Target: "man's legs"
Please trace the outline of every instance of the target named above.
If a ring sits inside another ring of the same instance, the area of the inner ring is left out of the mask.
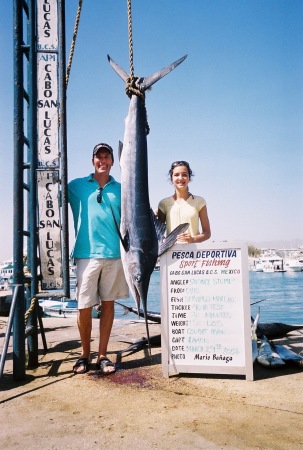
[[[82,347],[82,353],[80,358],[87,358],[89,362],[90,354],[90,344],[91,340],[92,322],[92,306],[87,308],[81,309],[78,310],[77,322],[81,341]],[[84,370],[84,366],[82,364],[74,368],[74,373],[82,373]]]
[[[100,323],[99,327],[100,331],[99,338],[99,348],[98,357],[97,361],[106,357],[107,349],[110,336],[112,328],[114,317],[114,301],[102,301],[101,313],[100,318]],[[115,367],[111,366],[104,367],[104,371],[109,373],[115,371]]]

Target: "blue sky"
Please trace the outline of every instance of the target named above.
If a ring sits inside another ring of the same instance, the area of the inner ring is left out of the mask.
[[[134,57],[135,75],[142,76],[150,75],[184,55],[189,54],[184,63],[159,82],[147,94],[146,101],[150,130],[148,138],[150,199],[152,207],[156,208],[159,200],[174,193],[166,175],[172,161],[182,159],[188,160],[195,174],[190,191],[206,198],[214,241],[245,241],[256,243],[275,241],[303,242],[303,147],[303,0],[141,0],[132,0]],[[129,59],[126,0],[84,0],[83,8],[67,94],[68,156],[68,171],[70,179],[90,174],[92,147],[101,140],[110,143],[116,151],[119,139],[123,141],[124,123],[129,103],[122,80],[114,73],[107,61],[107,54],[129,72]],[[12,256],[13,218],[13,27],[12,1],[5,0],[0,3],[0,137],[1,153],[0,176],[1,189],[0,202],[1,218],[0,261]],[[67,55],[70,45],[78,0],[67,0],[66,8]],[[119,165],[116,159],[112,174],[120,180]]]

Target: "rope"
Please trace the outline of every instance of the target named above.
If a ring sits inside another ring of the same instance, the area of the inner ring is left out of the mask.
[[[70,53],[67,66],[66,81],[66,87],[67,87],[69,79],[72,62],[75,46],[78,30],[82,6],[82,1],[84,0],[79,0],[76,17],[74,29],[71,46]]]
[[[25,327],[27,324],[30,313],[34,310],[36,301],[37,301],[37,297],[33,297],[31,300],[31,303],[29,309],[26,311],[25,316]]]
[[[130,67],[130,73],[131,77],[129,78],[133,79],[134,77],[134,73],[133,54],[133,48],[132,29],[132,21],[131,4],[131,0],[127,0],[128,21],[128,27],[129,47]]]
[[[137,82],[139,78],[134,76],[133,48],[132,27],[132,19],[131,4],[131,0],[127,0],[128,24],[129,51],[130,67],[130,77],[126,81],[126,86],[125,91],[130,99],[133,94],[141,98],[145,111],[146,123],[145,125],[146,135],[149,135],[150,129],[147,118],[147,113],[145,101],[145,92],[142,88]]]
[[[134,94],[140,97],[143,102],[145,101],[145,94],[143,90],[139,84],[136,84],[138,79],[138,77],[134,77],[130,76],[126,81],[126,86],[125,91],[129,98]]]

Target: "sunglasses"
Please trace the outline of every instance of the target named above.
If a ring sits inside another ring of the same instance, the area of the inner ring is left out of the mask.
[[[97,197],[97,202],[100,204],[102,201],[102,192],[103,188],[99,187]]]
[[[174,168],[178,166],[179,166],[183,165],[187,167],[189,166],[188,162],[184,161],[174,161],[176,162],[172,163],[171,167]]]

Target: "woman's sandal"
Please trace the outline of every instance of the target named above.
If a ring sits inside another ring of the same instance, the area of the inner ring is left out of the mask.
[[[76,374],[81,374],[86,373],[89,369],[89,363],[88,358],[79,358],[73,367],[73,373]],[[75,370],[80,367],[82,367],[82,370]]]
[[[101,371],[102,374],[107,375],[115,373],[116,369],[116,367],[114,363],[112,362],[107,358],[101,358],[96,364],[96,369]],[[114,367],[114,370],[110,371],[103,370],[107,367]]]

